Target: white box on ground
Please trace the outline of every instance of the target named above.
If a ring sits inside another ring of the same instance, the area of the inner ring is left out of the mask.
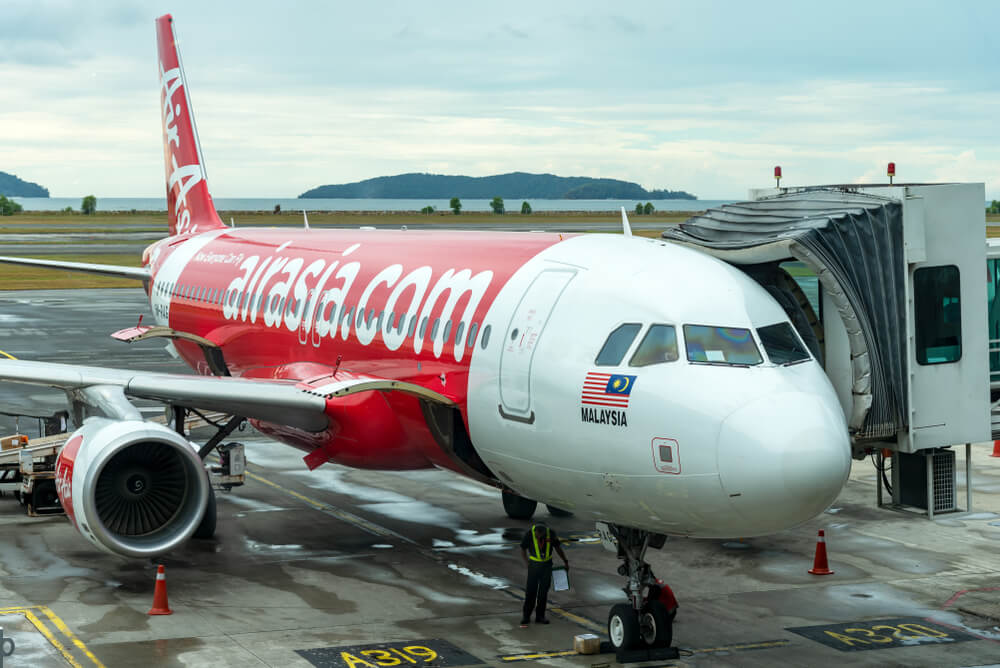
[[[596,634],[582,634],[574,636],[574,650],[579,654],[597,654],[600,650],[600,638]]]

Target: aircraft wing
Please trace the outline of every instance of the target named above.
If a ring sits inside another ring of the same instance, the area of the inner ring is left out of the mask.
[[[326,412],[327,400],[367,391],[401,391],[434,402],[451,405],[453,400],[433,390],[409,382],[343,373],[341,378],[329,377],[320,383],[306,383],[294,380],[217,377],[148,372],[32,361],[2,359],[0,363],[0,380],[53,387],[72,393],[91,388],[119,388],[126,397],[159,401],[173,405],[232,414],[314,432],[322,431],[331,424]]]
[[[149,281],[151,277],[148,269],[141,267],[135,267],[66,261],[0,256],[0,263],[4,263],[80,272],[122,278],[128,278],[143,281]]]

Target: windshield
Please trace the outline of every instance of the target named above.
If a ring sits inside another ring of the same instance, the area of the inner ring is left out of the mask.
[[[811,359],[809,354],[788,322],[782,322],[757,329],[758,335],[770,361],[775,364],[783,365],[801,362]]]
[[[650,327],[636,351],[630,360],[629,366],[638,367],[665,362],[672,362],[678,359],[677,337],[674,327],[670,325],[655,324]]]
[[[685,343],[688,361],[699,363],[720,364],[745,366],[760,364],[763,360],[749,329],[696,325],[684,325]]]
[[[610,333],[595,361],[596,366],[615,366],[619,365],[641,328],[641,324],[629,323],[620,326]]]

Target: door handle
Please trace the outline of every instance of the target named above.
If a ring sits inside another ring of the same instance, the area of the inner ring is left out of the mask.
[[[535,420],[535,415],[534,411],[531,411],[529,416],[525,417],[509,414],[504,411],[502,405],[498,405],[498,410],[501,417],[505,419],[526,424],[533,424]]]

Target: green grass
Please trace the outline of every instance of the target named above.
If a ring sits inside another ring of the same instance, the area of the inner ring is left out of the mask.
[[[43,289],[136,287],[142,285],[138,280],[105,277],[82,273],[0,263],[0,290],[24,290]],[[81,262],[130,266],[141,266],[141,254],[88,254],[72,256],[64,255],[26,255],[25,257]]]
[[[458,216],[447,211],[426,215],[415,212],[309,212],[309,220],[312,227],[384,224],[414,227],[430,223],[454,222],[473,227],[480,224],[487,227],[497,223],[520,223],[530,230],[535,222],[553,223],[596,222],[619,224],[620,212],[537,212],[525,216],[515,213],[498,216],[488,212],[466,212]],[[17,225],[10,228],[0,228],[0,242],[5,234],[43,233],[50,234],[150,231],[166,233],[166,215],[162,212],[99,212],[88,217],[79,213],[51,212],[27,212],[0,219],[0,225]],[[118,287],[135,287],[138,281],[94,276],[80,273],[0,264],[0,290]],[[277,214],[266,212],[223,212],[219,215],[227,224],[231,216],[241,227],[302,226],[301,211],[287,211]],[[141,253],[130,254],[109,254],[87,253],[76,255],[29,255],[48,259],[134,266],[141,265]],[[692,214],[688,212],[656,212],[648,216],[636,216],[630,211],[630,221],[666,226],[683,222]],[[1000,237],[1000,215],[986,215],[988,237]],[[72,243],[95,247],[121,242],[112,235],[108,238],[78,241]],[[660,237],[660,230],[636,230],[636,236],[655,238]],[[14,244],[31,244],[58,245],[64,241],[55,239],[30,242],[7,242]],[[806,270],[791,264],[788,269],[794,275]],[[137,224],[137,229],[122,227]]]

